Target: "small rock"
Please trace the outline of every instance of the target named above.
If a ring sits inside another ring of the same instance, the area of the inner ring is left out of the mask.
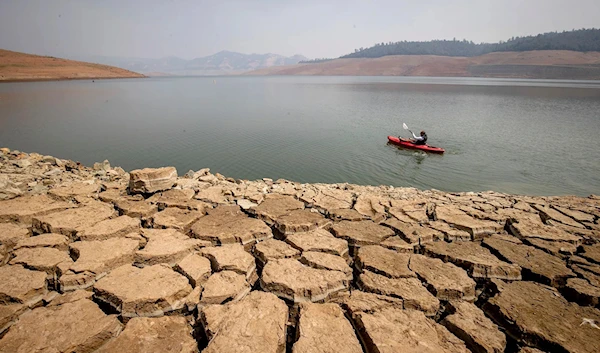
[[[195,178],[193,179],[197,179],[202,176],[208,175],[210,171],[210,168],[203,168],[194,173],[193,177]]]
[[[23,194],[23,192],[5,175],[0,175],[0,200],[6,200],[13,199]]]
[[[56,163],[56,158],[52,156],[47,156],[49,155],[42,157],[42,161],[46,163],[51,163],[49,164],[55,165]]]
[[[211,174],[206,174],[208,175],[203,175],[198,177],[198,180],[204,182],[211,183],[217,181],[217,179],[215,176]]]
[[[93,168],[94,170],[99,171],[103,171],[107,172],[112,169],[108,160],[105,160],[101,163],[94,163]]]
[[[175,184],[177,177],[177,170],[173,167],[165,167],[161,168],[147,168],[130,171],[129,192],[133,194],[138,193],[153,193],[159,191],[170,189]]]
[[[238,206],[239,206],[243,209],[247,210],[254,207],[258,206],[257,204],[246,199],[238,199],[236,202]]]
[[[28,159],[18,159],[20,160],[13,161],[13,164],[18,167],[24,169],[32,165],[31,161]]]

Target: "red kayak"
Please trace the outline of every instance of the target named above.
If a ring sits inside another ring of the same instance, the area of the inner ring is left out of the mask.
[[[445,150],[441,148],[427,145],[418,145],[414,144],[408,140],[397,138],[399,137],[392,136],[388,136],[388,140],[392,143],[399,146],[410,149],[414,149],[433,153],[440,153],[440,154],[445,152]]]

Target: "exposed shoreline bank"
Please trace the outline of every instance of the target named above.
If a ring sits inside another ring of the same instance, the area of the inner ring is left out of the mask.
[[[459,57],[428,55],[393,55],[374,58],[351,58],[335,59],[324,62],[272,67],[249,72],[243,75],[257,76],[282,75],[315,76],[327,75],[338,76],[386,76],[429,77],[468,77],[491,78],[534,79],[587,80],[600,80],[600,52],[593,52],[585,53],[569,51],[550,51],[506,52],[497,52],[474,57]]]
[[[89,167],[69,160],[0,148],[0,299],[0,351],[71,351],[72,347],[91,352],[162,352],[177,344],[181,352],[313,352],[322,350],[356,353],[428,349],[453,353],[482,351],[532,353],[544,351],[598,352],[600,344],[596,331],[600,313],[600,196],[533,197],[490,192],[447,193],[435,190],[346,184],[302,184],[280,179],[238,180],[202,169],[179,176],[175,167],[149,168],[127,172],[104,161]]]
[[[20,79],[16,79],[0,80],[0,84],[3,83],[16,83],[37,82],[47,82],[70,81],[102,80],[125,79],[140,79],[149,78],[149,76],[134,77],[126,76],[121,77],[80,77],[58,78],[40,78]]]
[[[48,56],[41,56],[11,51],[0,49],[0,82],[42,81],[55,80],[88,79],[121,78],[140,78],[145,77],[144,75],[123,69],[106,65],[70,60]]]

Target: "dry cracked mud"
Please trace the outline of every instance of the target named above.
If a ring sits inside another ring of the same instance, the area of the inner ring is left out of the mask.
[[[464,193],[344,184],[304,184],[281,180],[236,180],[205,169],[179,177],[173,167],[126,172],[105,162],[90,168],[74,162],[37,154],[0,149],[0,176],[10,182],[10,189],[0,195],[0,352],[271,352],[275,353],[330,352],[489,352],[524,353],[555,352],[592,353],[600,350],[600,197],[533,197],[488,192]]]

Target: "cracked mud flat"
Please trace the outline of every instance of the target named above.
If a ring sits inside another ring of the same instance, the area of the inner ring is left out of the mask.
[[[328,352],[600,352],[600,197],[533,197],[494,193],[449,193],[403,188],[362,186],[347,184],[302,184],[284,180],[235,180],[204,169],[181,176],[171,167],[127,172],[106,162],[89,167],[50,156],[0,149],[0,352],[271,352],[275,353]]]

